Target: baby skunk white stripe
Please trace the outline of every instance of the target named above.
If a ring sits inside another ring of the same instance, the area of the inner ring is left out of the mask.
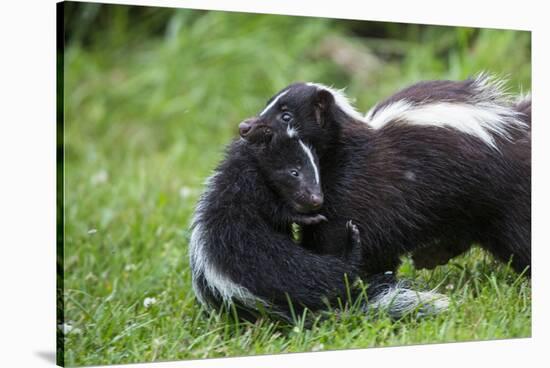
[[[271,103],[261,112],[259,116],[261,116],[263,115],[273,107],[278,101],[278,100],[286,94],[288,93],[288,90],[285,91],[281,93],[273,99]]]
[[[207,236],[202,224],[203,203],[201,198],[198,203],[192,223],[193,228],[189,245],[189,252],[192,275],[193,288],[198,299],[201,304],[206,305],[207,301],[200,287],[197,283],[198,278],[202,276],[205,278],[209,288],[215,294],[220,296],[225,303],[231,304],[233,298],[238,299],[246,305],[254,306],[258,302],[264,303],[261,299],[252,294],[247,288],[237,284],[221,273],[213,263],[209,259],[207,252]],[[212,189],[217,173],[214,174],[206,180],[206,189],[203,196],[206,196]]]
[[[311,82],[306,85],[317,87],[316,88],[325,90],[329,92],[333,95],[336,105],[345,113],[351,117],[357,120],[361,121],[365,121],[365,117],[356,110],[353,106],[349,99],[345,94],[343,89],[338,90],[319,83],[311,83]]]
[[[302,148],[305,152],[310,161],[314,171],[316,183],[319,184],[320,179],[319,176],[319,172],[317,166],[315,162],[311,151],[310,148],[303,143],[302,140],[298,140]]]
[[[196,294],[202,305],[207,303],[200,289],[196,283],[196,279],[202,274],[206,280],[210,289],[216,294],[220,295],[223,301],[228,304],[232,304],[232,299],[238,299],[246,305],[254,305],[256,301],[260,301],[248,289],[235,283],[218,271],[214,265],[209,260],[205,253],[204,232],[200,223],[196,223],[191,236],[190,247],[190,255],[193,266],[193,286]]]

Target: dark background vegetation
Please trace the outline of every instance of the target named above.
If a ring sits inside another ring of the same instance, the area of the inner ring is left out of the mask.
[[[452,297],[450,313],[423,321],[366,318],[360,311],[347,311],[305,330],[298,326],[283,326],[264,319],[256,323],[230,324],[225,316],[202,311],[193,297],[187,258],[190,219],[205,180],[222,156],[224,146],[236,136],[238,121],[257,113],[274,92],[295,81],[314,81],[342,88],[355,100],[358,109],[365,112],[376,102],[408,84],[425,79],[460,79],[485,71],[507,77],[512,94],[531,89],[530,36],[528,32],[252,14],[65,2],[63,92],[64,185],[64,236],[62,300],[64,304],[65,358],[68,365],[119,363],[395,345],[531,336],[530,284],[477,249],[432,272],[415,270],[407,258],[400,271],[402,276]]]

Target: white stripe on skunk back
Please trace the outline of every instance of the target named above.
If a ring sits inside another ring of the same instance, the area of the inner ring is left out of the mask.
[[[349,99],[345,94],[343,89],[338,90],[319,83],[314,83],[310,82],[306,84],[320,89],[325,90],[329,92],[333,95],[336,105],[345,113],[356,120],[365,122],[365,117],[355,109]]]
[[[405,100],[399,100],[383,106],[376,111],[376,106],[369,111],[366,116],[366,123],[375,129],[379,129],[392,122],[399,121],[404,123],[425,126],[435,126],[455,129],[463,133],[475,136],[491,147],[497,148],[494,139],[495,135],[508,138],[510,129],[527,129],[528,125],[520,119],[521,113],[515,110],[509,100],[508,96],[503,87],[504,82],[496,79],[485,74],[481,74],[475,79],[473,88],[474,96],[468,101],[428,101],[421,103],[415,103]]]

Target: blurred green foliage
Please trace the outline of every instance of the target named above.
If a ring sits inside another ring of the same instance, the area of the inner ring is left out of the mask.
[[[171,147],[165,142],[172,139],[159,133],[159,124],[171,132],[174,125],[193,124],[208,129],[195,129],[191,136],[185,132],[190,144],[226,142],[229,131],[233,132],[237,122],[257,111],[270,95],[292,81],[313,80],[338,87],[347,87],[348,94],[357,99],[358,109],[365,111],[379,99],[408,84],[424,79],[461,79],[485,70],[509,78],[512,89],[530,89],[530,33],[526,32],[371,22],[345,21],[327,19],[234,13],[194,11],[176,9],[77,3],[68,3],[65,20],[67,45],[66,55],[67,91],[70,95],[69,114],[76,110],[95,120],[82,128],[93,134],[114,128],[113,122],[123,120],[122,135],[127,134],[128,123],[154,130],[155,134],[144,134],[142,143],[136,136],[141,148],[153,152]],[[367,77],[363,71],[347,70],[319,52],[325,40],[335,35],[373,56],[375,62],[364,61]],[[83,78],[71,79],[77,72]],[[97,95],[97,88],[102,88],[102,93]],[[77,120],[67,119],[68,124]]]
[[[224,146],[236,135],[238,122],[258,112],[274,92],[294,81],[315,81],[346,89],[361,111],[407,84],[424,79],[459,79],[484,71],[509,77],[511,91],[530,90],[530,33],[525,32],[328,19],[65,2],[64,103],[64,285],[65,321],[81,331],[66,335],[66,361],[67,365],[113,363],[300,351],[526,336],[530,335],[530,283],[515,276],[478,250],[432,272],[415,271],[407,260],[400,272],[430,288],[439,288],[456,300],[449,314],[428,321],[392,321],[387,318],[367,319],[357,311],[338,320],[327,320],[308,332],[277,325],[269,321],[233,326],[221,316],[202,312],[194,300],[187,259],[188,225],[203,182],[222,157]],[[143,304],[145,297],[154,297],[158,302],[147,309]]]

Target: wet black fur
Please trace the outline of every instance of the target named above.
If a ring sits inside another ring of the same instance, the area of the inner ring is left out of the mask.
[[[453,129],[430,126],[414,126],[401,121],[394,121],[377,130],[353,119],[337,107],[330,92],[300,83],[287,87],[288,92],[257,123],[269,127],[279,134],[285,134],[285,124],[280,119],[281,110],[291,111],[295,118],[289,123],[298,131],[299,137],[313,146],[320,160],[324,204],[321,212],[329,221],[301,228],[304,246],[319,254],[339,254],[346,238],[343,224],[351,218],[358,225],[365,253],[363,271],[372,274],[397,269],[401,255],[412,252],[418,265],[431,268],[466,250],[473,244],[479,244],[503,262],[510,261],[516,271],[530,274],[531,254],[531,193],[530,99],[515,105],[530,128],[524,130],[509,128],[509,139],[493,136],[499,149],[494,149],[479,139]],[[380,104],[375,111],[387,104],[404,98],[418,104],[434,101],[474,102],[479,94],[472,79],[460,82],[446,81],[422,82],[399,92]]]

